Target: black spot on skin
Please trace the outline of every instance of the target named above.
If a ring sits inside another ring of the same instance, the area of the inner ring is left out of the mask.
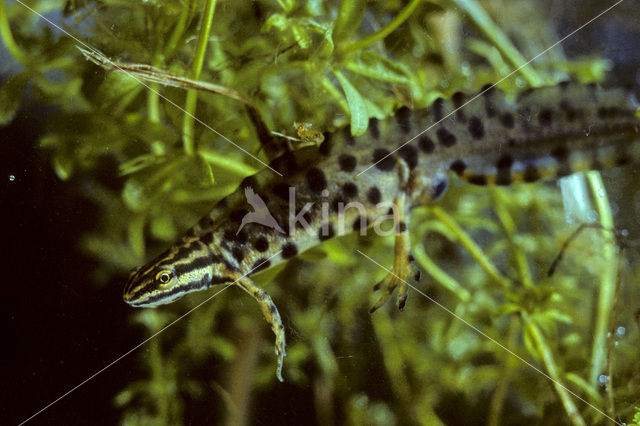
[[[448,186],[448,182],[446,179],[442,179],[444,180],[441,180],[434,186],[433,191],[433,199],[434,201],[440,199],[444,194]]]
[[[506,154],[500,157],[496,163],[497,174],[496,179],[496,184],[502,186],[511,184],[512,181],[511,176],[511,169],[514,163],[513,159],[510,155]]]
[[[358,231],[363,230],[367,228],[368,220],[365,216],[359,216],[354,220],[353,225],[352,227],[354,231]]]
[[[368,127],[369,131],[372,137],[377,140],[380,136],[379,123],[378,119],[374,118],[369,119]]]
[[[621,153],[616,157],[615,164],[618,166],[622,166],[626,165],[630,163],[630,159],[623,153]]]
[[[282,247],[282,256],[285,260],[286,259],[293,257],[297,255],[298,251],[296,244],[292,242],[286,242]]]
[[[407,164],[410,170],[414,169],[418,162],[418,157],[417,150],[413,145],[407,144],[400,148],[398,152],[400,156]]]
[[[551,151],[551,156],[559,162],[566,162],[568,158],[568,152],[566,148],[562,147],[557,147]]]
[[[255,240],[253,245],[256,250],[260,252],[264,252],[267,251],[269,247],[269,243],[266,237],[262,236],[260,236]]]
[[[487,181],[486,176],[482,175],[473,175],[468,178],[468,182],[475,185],[479,185],[482,186],[487,185]]]
[[[240,208],[242,209],[236,209],[230,212],[229,216],[229,220],[236,223],[240,223],[244,217],[248,212],[248,210],[244,209]]]
[[[500,116],[500,121],[502,125],[506,128],[510,129],[514,128],[515,124],[514,118],[512,113],[506,112]]]
[[[323,156],[327,156],[331,154],[332,146],[332,136],[333,134],[328,132],[324,132],[323,134],[324,138],[323,142],[321,143],[319,147],[319,151]]]
[[[330,222],[320,227],[318,231],[318,237],[320,241],[325,241],[333,237],[335,234],[333,226]]]
[[[381,193],[379,189],[378,188],[374,186],[375,187],[371,187],[367,193],[367,200],[372,204],[377,205],[381,200]]]
[[[496,168],[499,170],[510,169],[513,164],[513,159],[509,154],[505,154],[496,161]]]
[[[459,121],[464,122],[466,121],[466,119],[462,106],[464,102],[465,98],[465,96],[462,92],[458,91],[459,92],[455,92],[452,96],[452,99],[454,106],[457,111],[456,112],[456,116]]]
[[[236,242],[242,244],[246,243],[248,237],[246,232],[243,230],[241,230],[237,233],[230,229],[224,232],[223,237],[225,241],[234,242]]]
[[[432,109],[434,116],[434,121],[438,122],[438,121],[442,120],[443,116],[444,99],[440,97],[433,102]]]
[[[552,124],[553,120],[553,112],[551,109],[547,108],[543,108],[540,112],[539,117],[538,116],[539,121],[542,126],[549,126]]]
[[[435,149],[435,145],[431,138],[425,134],[423,134],[419,137],[418,141],[418,145],[421,151],[428,154],[432,153]]]
[[[345,172],[353,172],[355,169],[357,162],[357,160],[355,156],[348,154],[341,154],[338,160],[339,162],[340,169]]]
[[[570,175],[571,171],[570,166],[568,162],[568,158],[569,154],[566,148],[562,147],[557,147],[551,151],[551,155],[558,163],[557,177],[562,177]]]
[[[236,233],[233,237],[235,238],[238,243],[242,244],[246,243],[248,238],[247,234],[244,229],[242,229]]]
[[[614,106],[610,107],[602,107],[598,108],[597,113],[600,118],[615,118],[618,116],[622,116],[626,115],[624,111]]]
[[[342,186],[342,190],[346,198],[351,199],[356,197],[358,193],[358,187],[352,182],[347,182]]]
[[[233,248],[232,253],[233,257],[240,263],[241,263],[244,257],[242,247],[240,247],[237,246]]]
[[[444,127],[442,127],[437,130],[437,136],[440,143],[442,145],[446,147],[450,147],[456,144],[456,137]]]
[[[567,89],[571,84],[571,81],[569,80],[566,80],[559,82],[558,85],[563,91]]]
[[[579,115],[579,111],[573,108],[569,102],[565,99],[562,99],[559,104],[559,108],[564,112],[568,121],[571,122],[575,120]]]
[[[524,182],[533,182],[539,180],[541,177],[538,169],[535,165],[531,164],[528,164],[525,169],[523,178]]]
[[[477,116],[473,116],[469,121],[468,128],[469,132],[474,139],[481,139],[484,137],[485,133],[484,127],[482,121]]]
[[[352,146],[355,145],[355,140],[351,133],[351,129],[350,126],[348,126],[343,129],[343,135],[348,146]]]
[[[450,164],[450,169],[454,172],[459,176],[463,176],[462,175],[467,167],[466,163],[464,161],[460,160],[456,160]]]
[[[297,161],[293,152],[286,152],[286,153],[270,162],[270,167],[279,172],[286,175],[295,173],[297,171],[298,167]]]
[[[390,171],[394,169],[396,162],[396,160],[391,154],[389,150],[382,148],[380,148],[373,151],[373,161],[376,168],[382,171]]]
[[[317,168],[311,168],[306,174],[306,180],[309,187],[312,192],[318,193],[327,188],[327,181],[324,173],[321,169]]]
[[[490,96],[493,94],[495,90],[495,86],[493,84],[489,83],[490,84],[486,84],[481,88],[480,93],[484,96]]]
[[[403,106],[396,111],[395,116],[399,129],[403,134],[409,133],[411,130],[411,112],[409,108],[405,106]]]
[[[205,229],[213,226],[214,225],[214,221],[208,216],[205,216],[198,221],[198,226]]]
[[[275,184],[274,184],[271,190],[274,195],[283,200],[288,200],[289,196],[289,185],[285,182],[280,182]]]
[[[262,257],[264,258],[260,258],[255,261],[252,267],[252,274],[268,268],[269,268],[271,263],[269,259]]]
[[[211,245],[212,244],[214,240],[214,236],[212,232],[210,232],[205,234],[200,237],[201,242],[202,242],[207,245]]]
[[[407,226],[405,222],[401,221],[398,223],[397,232],[398,233],[403,233],[407,231]]]

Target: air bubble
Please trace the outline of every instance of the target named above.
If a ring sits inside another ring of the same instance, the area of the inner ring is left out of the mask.
[[[9,175],[9,181],[13,182],[14,180],[15,182],[15,176],[13,175]]]
[[[620,338],[625,336],[626,332],[626,328],[624,326],[620,326],[616,328],[616,333],[615,331],[616,337]]]
[[[603,374],[602,374],[598,376],[598,383],[603,386],[607,384],[609,380],[609,378],[607,375]]]
[[[586,215],[587,219],[587,222],[591,222],[592,223],[597,221],[598,219],[598,215],[596,211],[592,209],[588,211]]]

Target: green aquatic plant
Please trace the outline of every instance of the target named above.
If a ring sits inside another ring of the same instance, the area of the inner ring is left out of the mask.
[[[621,339],[616,319],[630,318],[632,308],[619,301],[638,299],[638,289],[628,285],[638,274],[638,264],[619,265],[607,197],[593,196],[602,229],[586,230],[567,247],[562,261],[551,277],[546,271],[576,227],[567,227],[558,189],[545,183],[504,188],[476,188],[454,181],[447,196],[435,206],[416,209],[412,217],[413,252],[426,277],[401,314],[390,305],[369,316],[370,289],[386,272],[353,251],[357,248],[383,265],[391,265],[392,239],[352,235],[332,240],[256,277],[278,303],[289,331],[285,390],[278,388],[273,374],[272,343],[258,311],[236,288],[229,288],[150,341],[139,357],[144,374],[135,378],[114,398],[124,424],[175,424],[226,419],[229,424],[244,424],[257,406],[279,406],[275,400],[302,393],[320,424],[446,424],[484,422],[491,424],[606,424],[608,418],[631,418],[640,388],[635,360],[638,335],[633,325],[623,320],[629,335]],[[349,124],[353,135],[364,134],[370,118],[384,119],[402,104],[419,108],[459,90],[476,91],[485,83],[498,81],[507,94],[571,77],[586,81],[602,81],[608,64],[599,58],[568,59],[556,51],[528,65],[521,50],[539,52],[558,37],[539,9],[529,11],[530,25],[512,26],[508,36],[502,29],[528,2],[501,2],[502,14],[491,13],[494,6],[473,0],[367,2],[360,0],[298,2],[294,0],[239,2],[213,1],[71,1],[29,2],[36,12],[64,20],[64,26],[77,40],[53,30],[23,5],[0,3],[0,34],[7,50],[22,67],[0,87],[0,125],[11,121],[28,86],[37,101],[54,107],[39,145],[49,154],[58,178],[91,188],[86,194],[100,210],[99,226],[79,243],[101,263],[95,281],[125,273],[175,240],[218,200],[236,189],[241,179],[260,170],[266,160],[246,105],[252,103],[270,130],[294,136],[293,122],[311,123],[314,129],[330,131]],[[105,70],[84,59],[76,47],[95,48],[122,64],[146,64],[171,74],[214,83],[220,88],[217,95],[172,87]],[[132,322],[151,336],[212,295],[201,293],[157,310],[131,311]],[[605,194],[598,173],[586,176],[592,194]]]

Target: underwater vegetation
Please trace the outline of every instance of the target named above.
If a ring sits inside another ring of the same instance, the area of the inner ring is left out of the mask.
[[[287,331],[287,354],[282,385],[275,377],[272,336],[253,300],[233,286],[212,298],[216,288],[156,309],[131,310],[131,324],[150,337],[197,306],[190,314],[150,340],[137,356],[141,369],[112,400],[124,424],[258,423],[381,424],[640,424],[640,365],[638,361],[639,263],[632,239],[640,216],[632,167],[601,174],[592,172],[576,178],[591,198],[586,208],[567,209],[556,181],[500,187],[475,187],[454,179],[442,201],[413,211],[410,230],[415,258],[423,273],[419,293],[411,290],[403,313],[390,302],[370,316],[371,288],[386,272],[354,251],[358,249],[385,266],[393,264],[393,237],[351,235],[330,240],[254,277],[277,303]],[[530,63],[526,62],[560,40],[550,15],[552,1],[413,0],[409,1],[195,1],[56,0],[19,3],[0,2],[0,34],[5,47],[19,65],[0,88],[0,126],[11,122],[27,89],[37,101],[52,107],[40,145],[59,178],[79,187],[99,210],[95,228],[77,243],[101,263],[86,291],[117,275],[125,285],[127,273],[173,243],[221,198],[236,190],[242,179],[261,170],[266,160],[245,104],[251,103],[271,130],[313,144],[313,131],[330,131],[349,125],[354,136],[365,133],[370,118],[384,119],[402,104],[419,109],[461,90],[472,93],[491,81],[512,96],[528,87],[551,85],[570,78],[584,82],[604,82],[611,64],[597,55],[569,58],[559,45]],[[90,46],[122,64],[146,64],[169,73],[219,85],[217,95],[137,79],[94,65],[76,48]],[[612,210],[605,187],[619,207]],[[61,27],[52,28],[34,10]]]

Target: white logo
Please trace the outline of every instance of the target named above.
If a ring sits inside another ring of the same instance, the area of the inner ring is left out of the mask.
[[[242,219],[241,224],[236,234],[236,236],[247,223],[255,223],[274,229],[283,234],[285,234],[284,230],[279,225],[269,211],[265,203],[260,196],[255,193],[251,187],[247,187],[245,190],[245,194],[248,204],[253,207],[254,211],[246,214]]]

